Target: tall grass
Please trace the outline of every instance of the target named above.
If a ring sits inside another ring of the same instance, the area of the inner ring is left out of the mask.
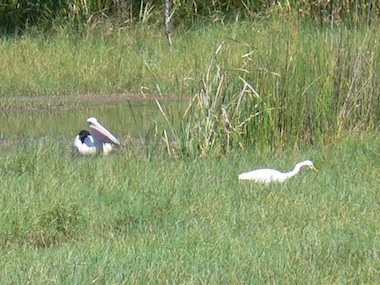
[[[309,143],[320,142],[331,136],[340,136],[342,132],[365,131],[371,129],[377,129],[379,119],[377,88],[379,82],[374,73],[379,67],[379,60],[376,54],[379,47],[376,41],[376,35],[371,30],[365,29],[360,33],[347,29],[336,30],[316,29],[306,25],[296,27],[295,30],[287,30],[284,34],[278,27],[274,26],[268,36],[255,42],[256,48],[244,64],[242,76],[245,81],[251,84],[259,97],[247,97],[248,107],[252,108],[254,103],[259,105],[254,109],[249,109],[250,113],[261,112],[262,116],[256,116],[251,125],[247,125],[247,131],[256,129],[260,127],[271,130],[266,140],[273,141],[275,145],[286,143]],[[250,137],[258,139],[262,137],[262,133],[253,131]]]
[[[314,25],[307,21],[301,20],[293,14],[280,12],[275,16],[264,19],[173,31],[174,46],[171,52],[163,31],[153,26],[137,25],[133,27],[114,26],[110,21],[98,26],[86,29],[87,33],[79,35],[71,30],[63,28],[48,36],[38,33],[15,38],[3,39],[0,44],[0,62],[4,68],[0,72],[0,95],[8,97],[22,96],[95,94],[130,94],[141,97],[180,97],[186,106],[165,115],[172,118],[163,136],[168,150],[190,155],[224,154],[232,148],[257,147],[271,149],[309,146],[333,141],[348,134],[378,130],[380,117],[378,92],[379,80],[376,75],[379,69],[379,33],[375,24],[326,28]]]
[[[348,134],[357,134],[370,131],[378,130],[380,116],[378,91],[379,79],[375,75],[379,67],[379,48],[376,29],[322,29],[296,21],[284,19],[285,23],[294,23],[293,28],[284,29],[283,24],[278,21],[267,23],[270,27],[263,25],[244,26],[249,36],[229,38],[221,42],[209,57],[209,65],[203,74],[200,85],[182,114],[180,128],[175,137],[180,141],[180,152],[188,154],[198,153],[202,156],[214,153],[223,154],[236,147],[255,146],[261,149],[285,149],[290,147],[299,148],[316,144],[328,143]]]
[[[377,1],[371,0],[347,0],[331,1],[327,0],[315,1],[281,0],[280,1],[260,0],[233,1],[229,0],[219,0],[210,2],[206,0],[188,1],[168,1],[172,8],[171,19],[173,25],[189,28],[200,23],[206,23],[219,22],[223,23],[233,20],[241,20],[254,19],[258,17],[271,17],[273,11],[297,13],[300,17],[321,25],[338,26],[348,24],[352,26],[365,25],[377,19],[380,13]],[[70,1],[63,0],[53,1],[49,0],[39,1],[23,1],[7,0],[0,3],[0,30],[9,34],[23,33],[31,28],[48,31],[55,26],[68,26],[78,31],[83,31],[83,27],[96,25],[106,19],[111,19],[114,23],[125,25],[138,22],[143,23],[152,23],[163,22],[164,9],[163,0],[133,0],[123,1],[105,0],[83,1],[76,0]]]
[[[63,29],[58,36],[53,36],[47,40],[43,37],[23,37],[16,40],[4,40],[1,44],[1,57],[2,65],[6,67],[3,71],[1,96],[8,96],[64,95],[83,94],[112,94],[128,93],[135,94],[157,92],[157,87],[160,83],[155,75],[160,73],[161,65],[169,57],[169,52],[165,50],[164,40],[154,35],[154,31],[146,33],[152,39],[148,42],[143,41],[143,35],[137,30],[123,33],[119,36],[115,35],[89,35],[86,39],[80,38]]]
[[[379,197],[378,165],[380,161],[378,136],[365,138],[350,138],[337,144],[302,151],[292,150],[275,154],[261,151],[233,152],[219,159],[205,158],[200,160],[167,158],[148,156],[123,148],[106,157],[101,156],[83,159],[70,157],[69,140],[58,144],[48,139],[17,146],[14,150],[6,152],[0,157],[0,178],[2,182],[0,193],[0,241],[0,283],[126,283],[130,284],[195,283],[306,283],[310,284],[331,283],[379,283],[379,225],[377,221]],[[253,167],[274,167],[284,171],[292,168],[295,162],[307,157],[312,158],[320,170],[319,174],[304,171],[284,184],[266,186],[237,182],[237,174]]]
[[[9,111],[21,99],[41,97],[40,104],[64,104],[44,98],[87,94],[107,96],[111,94],[165,98],[173,95],[181,98],[179,108],[168,109],[158,101],[157,107],[164,118],[162,137],[167,155],[157,154],[154,144],[143,146],[143,151],[130,145],[122,147],[108,157],[74,158],[70,155],[70,139],[57,140],[53,130],[40,139],[2,147],[3,154],[0,158],[0,252],[0,283],[68,283],[118,283],[122,284],[173,283],[241,283],[246,284],[269,283],[379,283],[379,225],[377,221],[379,202],[378,166],[380,162],[378,147],[379,106],[378,87],[379,56],[378,29],[369,22],[365,25],[315,26],[289,12],[261,20],[229,23],[217,19],[218,25],[174,30],[172,53],[161,30],[141,24],[129,28],[109,21],[93,21],[79,33],[59,24],[47,33],[31,29],[21,37],[2,37],[0,44],[0,80],[1,109]],[[257,167],[269,167],[287,171],[304,158],[311,158],[321,172],[317,174],[304,171],[284,184],[266,186],[236,181],[238,173]],[[141,6],[141,16],[149,20],[150,6]],[[174,159],[179,152],[181,159]]]

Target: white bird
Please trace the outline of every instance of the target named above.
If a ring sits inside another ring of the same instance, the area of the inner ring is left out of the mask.
[[[97,119],[93,117],[87,118],[87,124],[89,128],[89,131],[83,130],[77,135],[73,143],[73,153],[80,154],[86,156],[95,154],[97,152],[101,152],[106,155],[112,150],[112,146],[120,144],[119,140],[97,121]]]
[[[274,169],[258,169],[243,173],[238,176],[239,180],[252,180],[256,182],[268,184],[272,182],[283,182],[297,174],[303,166],[307,166],[311,169],[317,172],[319,171],[314,167],[313,162],[309,160],[305,160],[296,164],[294,169],[290,172],[284,173]]]

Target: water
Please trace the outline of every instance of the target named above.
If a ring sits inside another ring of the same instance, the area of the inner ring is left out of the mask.
[[[56,140],[73,140],[80,130],[87,129],[86,121],[88,117],[93,116],[123,142],[123,139],[152,139],[163,131],[169,127],[155,101],[128,100],[110,101],[105,100],[97,101],[92,100],[91,102],[79,101],[81,102],[33,102],[29,104],[15,104],[7,108],[1,112],[1,117],[0,134],[2,142],[17,141],[19,142],[32,139],[49,138]],[[178,101],[161,101],[160,104],[168,114],[172,114],[179,104]]]

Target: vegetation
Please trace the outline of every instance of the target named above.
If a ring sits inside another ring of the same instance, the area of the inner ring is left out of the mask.
[[[379,238],[380,228],[377,218],[379,210],[379,192],[378,167],[380,160],[378,136],[361,138],[348,138],[335,145],[309,149],[302,152],[291,150],[274,154],[259,151],[235,152],[218,159],[210,158],[195,160],[148,157],[126,147],[106,157],[72,158],[67,148],[47,140],[20,145],[0,158],[2,186],[0,192],[1,257],[0,262],[1,283],[108,283],[126,284],[201,283],[305,283],[309,284],[332,283],[379,283]],[[305,170],[284,184],[275,184],[268,186],[238,182],[237,174],[254,166],[267,166],[285,170],[291,169],[295,162],[311,156],[319,170],[318,174]]]
[[[181,0],[172,1],[152,0],[104,0],[84,1],[74,0],[70,1],[64,0],[53,1],[49,0],[37,1],[25,1],[5,0],[0,3],[0,27],[3,31],[21,33],[30,26],[35,26],[47,30],[57,26],[68,25],[79,29],[90,26],[111,18],[116,23],[128,24],[139,22],[151,23],[163,21],[164,9],[164,2],[169,1],[173,12],[171,18],[174,25],[188,28],[201,22],[223,22],[233,20],[245,20],[270,15],[273,10],[280,10],[286,13],[296,11],[302,17],[319,24],[323,25],[327,23],[334,25],[340,25],[349,23],[353,25],[366,24],[380,16],[380,8],[376,0],[344,0],[332,1],[326,0],[316,1],[280,0],[276,1],[266,0],[218,0],[214,1],[202,0],[191,1]]]
[[[253,146],[272,149],[294,146],[300,147],[334,141],[347,133],[356,133],[379,130],[380,106],[378,95],[380,61],[379,32],[375,24],[356,27],[343,26],[334,28],[320,27],[301,20],[290,13],[279,12],[276,17],[254,21],[247,21],[187,30],[180,29],[173,31],[174,48],[171,53],[163,31],[155,26],[113,27],[105,24],[93,29],[89,28],[86,35],[80,35],[67,28],[48,36],[37,32],[14,38],[4,38],[0,44],[1,63],[4,68],[0,72],[0,93],[3,97],[54,96],[121,94],[142,97],[180,97],[186,106],[182,110],[176,110],[165,116],[178,119],[168,120],[165,140],[175,142],[171,147],[174,152],[189,155],[223,154],[232,148]],[[3,108],[9,107],[9,100],[5,100]]]
[[[380,161],[378,130],[380,119],[379,81],[380,57],[377,1],[275,1],[211,1],[172,1],[172,51],[162,29],[162,1],[3,1],[0,6],[2,36],[0,42],[0,107],[5,123],[1,126],[0,189],[0,283],[119,284],[207,283],[216,284],[304,283],[309,284],[354,283],[379,284],[379,224],[377,220],[380,202],[378,168]],[[123,146],[107,157],[73,158],[69,148],[73,135],[70,122],[85,120],[76,111],[88,112],[78,101],[105,100],[157,99],[155,107],[159,115],[145,133],[141,131],[140,115],[130,102],[128,113],[119,108],[107,110],[103,116],[122,126]],[[237,175],[254,167],[267,167],[289,170],[297,162],[308,158],[315,162],[320,174],[304,171],[285,183],[266,186],[237,181]],[[33,125],[28,116],[9,117],[24,112],[43,115],[39,125]],[[136,129],[141,143],[130,137],[132,128]],[[165,104],[164,99],[177,98],[179,103]],[[13,130],[13,136],[6,136],[6,130]]]
[[[203,151],[216,145],[227,150],[231,147],[246,145],[255,145],[262,147],[279,148],[290,145],[301,146],[330,142],[347,132],[356,133],[378,129],[380,119],[378,89],[380,83],[375,74],[380,69],[377,36],[372,37],[372,31],[367,29],[358,32],[350,30],[332,30],[320,29],[306,25],[298,27],[294,31],[270,23],[272,27],[268,29],[255,26],[252,30],[259,36],[249,36],[246,41],[238,43],[250,45],[245,52],[240,51],[240,57],[231,55],[235,43],[227,40],[219,46],[204,77],[202,90],[195,95],[188,111],[184,116],[186,123],[182,130],[187,144],[194,137],[198,147]],[[235,67],[227,66],[223,58],[240,58]]]

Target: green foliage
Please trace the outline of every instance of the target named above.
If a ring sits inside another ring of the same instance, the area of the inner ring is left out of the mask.
[[[210,64],[202,80],[202,86],[200,92],[195,94],[180,119],[179,138],[181,152],[186,155],[199,154],[204,157],[212,152],[216,154],[228,153],[232,147],[242,146],[240,140],[241,132],[241,126],[245,123],[241,123],[241,112],[245,110],[240,106],[242,93],[235,93],[236,89],[240,82],[235,80],[230,80],[231,74],[228,70],[227,61],[219,61],[219,53],[224,53],[220,50],[226,49],[227,54],[231,52],[224,41],[217,49],[212,57]],[[225,59],[229,56],[223,55]]]
[[[23,1],[7,0],[0,3],[0,29],[5,33],[16,34],[36,28],[43,31],[55,30],[56,28],[69,27],[80,32],[85,28],[92,28],[109,20],[118,26],[136,22],[147,24],[163,23],[163,0],[117,1],[113,0],[73,1],[62,0],[56,1],[49,0],[39,1]],[[378,19],[379,13],[379,7],[377,1],[371,0],[330,1],[326,0],[320,1],[301,1],[295,0],[291,1],[249,0],[242,1],[238,0],[221,0],[217,1],[199,0],[195,1],[177,0],[170,1],[172,13],[171,21],[175,27],[181,26],[187,29],[206,22],[227,22],[233,20],[238,20],[256,19],[262,17],[276,17],[278,12],[282,14],[296,14],[301,17],[320,24],[337,25],[358,25],[367,24]]]
[[[261,149],[298,148],[332,142],[343,135],[378,130],[380,115],[380,104],[377,96],[380,46],[378,42],[379,32],[376,26],[356,28],[345,27],[332,29],[316,26],[294,17],[281,17],[262,21],[236,23],[212,26],[190,31],[184,37],[179,30],[174,36],[175,42],[173,52],[169,49],[165,36],[159,30],[138,25],[132,29],[90,31],[83,37],[65,30],[49,37],[31,36],[3,40],[0,45],[0,62],[5,68],[0,71],[0,94],[9,99],[2,101],[2,108],[12,108],[11,97],[40,96],[61,95],[127,95],[148,98],[179,98],[180,106],[176,109],[160,109],[167,124],[157,127],[164,130],[162,138],[169,154],[179,154],[192,157],[227,153],[234,148],[257,147]],[[159,137],[156,131],[152,131],[155,138]]]
[[[277,1],[277,5],[260,10],[265,1],[214,1],[211,6],[199,1],[173,1],[174,15],[184,17],[184,26],[210,20],[223,23],[212,27],[197,26],[173,31],[174,49],[170,53],[164,35],[156,27],[161,2],[122,2],[138,13],[139,25],[129,27],[112,18],[114,11],[96,1],[70,1],[71,6],[56,11],[54,7],[62,2],[23,1],[19,6],[9,0],[7,5],[0,5],[0,13],[9,12],[3,29],[28,31],[21,37],[3,38],[0,43],[0,78],[1,110],[22,112],[26,109],[40,112],[77,106],[64,100],[62,95],[110,94],[165,98],[174,95],[182,102],[171,109],[157,101],[157,107],[164,120],[157,120],[155,129],[139,135],[142,143],[146,136],[163,139],[163,145],[156,141],[139,149],[132,144],[125,145],[107,157],[74,158],[69,155],[71,139],[42,130],[50,124],[34,125],[32,138],[15,141],[4,138],[0,160],[0,251],[0,282],[6,284],[36,284],[51,282],[66,284],[112,283],[125,284],[205,283],[216,284],[300,283],[317,284],[353,282],[379,284],[379,240],[380,226],[378,222],[379,194],[378,166],[380,162],[378,131],[380,111],[378,94],[379,49],[375,2],[368,6],[367,2],[337,1],[326,7],[327,2]],[[268,186],[237,182],[237,175],[252,168],[267,167],[288,170],[304,158],[311,158],[320,171],[318,175],[305,171],[285,183]],[[103,114],[119,119],[127,117],[116,109]],[[15,134],[21,131],[27,121],[13,124]],[[260,21],[239,21],[243,17],[257,17]],[[313,26],[312,22],[328,22],[330,26]],[[135,126],[139,128],[139,117],[133,114]],[[298,11],[311,21],[300,20]],[[235,24],[225,21],[233,14]],[[321,15],[318,5],[326,5]],[[50,26],[52,14],[57,21]],[[234,15],[240,4],[245,7]],[[125,21],[136,18],[133,13]],[[50,116],[62,117],[53,111]]]
[[[229,155],[194,160],[165,158],[158,156],[147,157],[122,148],[106,157],[71,158],[69,148],[71,140],[66,139],[59,145],[48,139],[39,142],[27,141],[0,156],[0,177],[2,184],[0,191],[0,249],[2,254],[0,269],[2,283],[43,283],[49,280],[59,283],[126,283],[131,284],[154,283],[190,283],[195,282],[218,283],[346,283],[354,280],[360,283],[379,283],[378,267],[380,263],[378,252],[380,226],[378,222],[379,192],[378,167],[380,159],[378,134],[374,133],[361,137],[348,137],[333,145],[326,145],[320,148],[272,153],[259,150],[231,151]],[[320,171],[318,174],[305,170],[285,183],[266,186],[236,181],[238,173],[257,167],[267,167],[290,170],[298,160],[311,157]],[[29,162],[33,167],[31,171],[16,172],[20,165]]]
[[[198,90],[180,115],[180,124],[179,129],[170,124],[170,132],[178,143],[179,152],[188,155],[226,154],[232,148],[255,147],[274,150],[291,147],[298,148],[334,141],[346,133],[359,133],[378,129],[380,118],[379,100],[376,87],[380,84],[378,77],[374,76],[379,68],[379,48],[377,31],[365,28],[359,30],[341,29],[333,30],[317,27],[291,19],[284,22],[272,21],[266,22],[270,27],[259,25],[239,25],[240,28],[250,31],[248,36],[224,40],[208,58],[210,63],[202,77]],[[289,29],[284,29],[285,24],[289,24]]]

